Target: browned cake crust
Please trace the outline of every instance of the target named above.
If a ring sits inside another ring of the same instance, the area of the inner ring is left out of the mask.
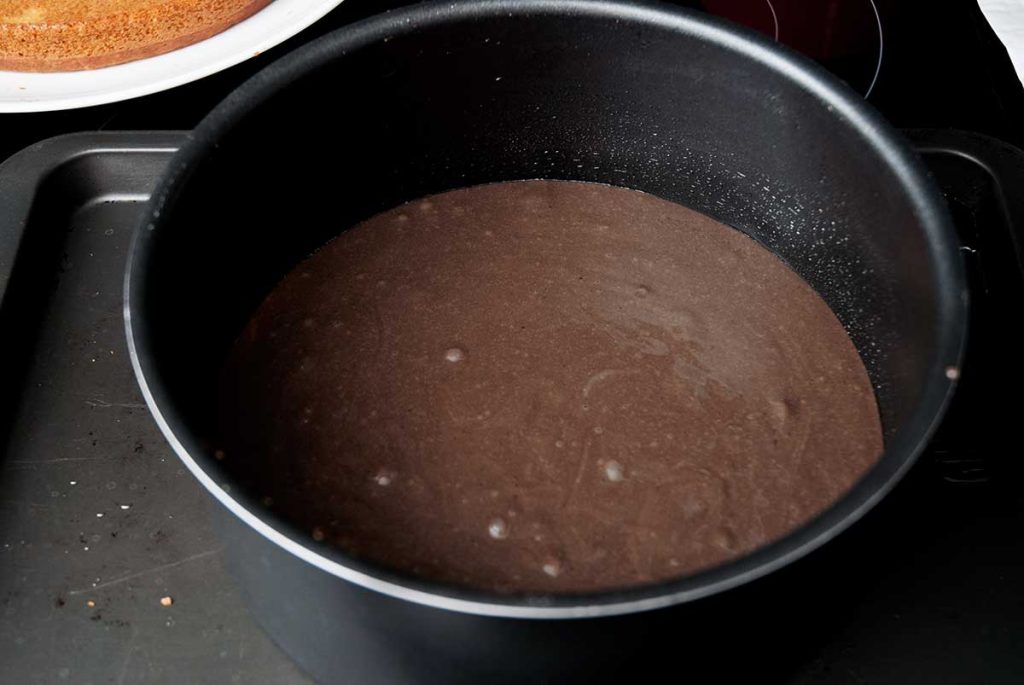
[[[269,4],[273,0],[0,0],[0,70],[29,71],[70,71],[100,68],[162,54],[208,38],[247,18]]]

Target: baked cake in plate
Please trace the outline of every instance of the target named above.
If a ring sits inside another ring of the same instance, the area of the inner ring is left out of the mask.
[[[99,68],[162,54],[208,38],[247,18],[269,4],[273,0],[0,0],[0,70],[27,71],[71,71]]]

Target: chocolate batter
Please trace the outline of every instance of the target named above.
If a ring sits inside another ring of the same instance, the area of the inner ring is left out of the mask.
[[[398,207],[343,233],[291,272],[258,309],[232,351],[225,373],[224,414],[227,458],[255,472],[266,503],[309,531],[310,535],[364,559],[431,579],[498,592],[585,592],[668,579],[723,562],[774,540],[828,507],[874,463],[884,447],[877,408],[868,376],[852,343],[824,301],[776,257],[744,235],[690,209],[635,191],[584,183],[529,181],[480,186],[450,192]]]

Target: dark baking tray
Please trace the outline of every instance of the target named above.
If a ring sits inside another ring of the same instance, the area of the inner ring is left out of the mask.
[[[0,387],[5,444],[0,470],[0,683],[305,683],[309,682],[252,621],[236,588],[222,568],[218,542],[208,522],[209,497],[168,448],[141,400],[127,356],[122,315],[123,265],[132,230],[150,189],[183,136],[179,134],[79,134],[48,140],[17,155],[0,168]],[[159,601],[169,595],[174,603],[168,608]]]
[[[309,683],[257,627],[222,565],[217,542],[208,524],[208,497],[165,445],[139,396],[126,354],[121,315],[122,270],[128,242],[148,193],[183,133],[105,133],[64,136],[35,145],[0,165],[0,514],[0,683]],[[1002,400],[1023,381],[1017,321],[1024,295],[1018,238],[1024,227],[1024,162],[1017,151],[989,139],[952,132],[912,132],[950,202],[972,276],[972,338],[961,391],[934,445],[903,483],[861,523],[813,556],[745,591],[755,612],[758,593],[796,592],[810,597],[812,625],[791,628],[781,616],[780,629],[794,632],[788,647],[765,656],[765,683],[1017,683],[1024,679],[1024,514],[1015,404]]]

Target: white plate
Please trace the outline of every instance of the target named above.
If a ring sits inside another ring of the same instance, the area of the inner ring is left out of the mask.
[[[274,0],[268,6],[247,19],[208,39],[162,55],[99,69],[73,72],[39,73],[0,71],[0,113],[52,111],[90,106],[119,101],[158,92],[202,78],[237,64],[275,46],[309,26],[340,4],[342,0]]]

